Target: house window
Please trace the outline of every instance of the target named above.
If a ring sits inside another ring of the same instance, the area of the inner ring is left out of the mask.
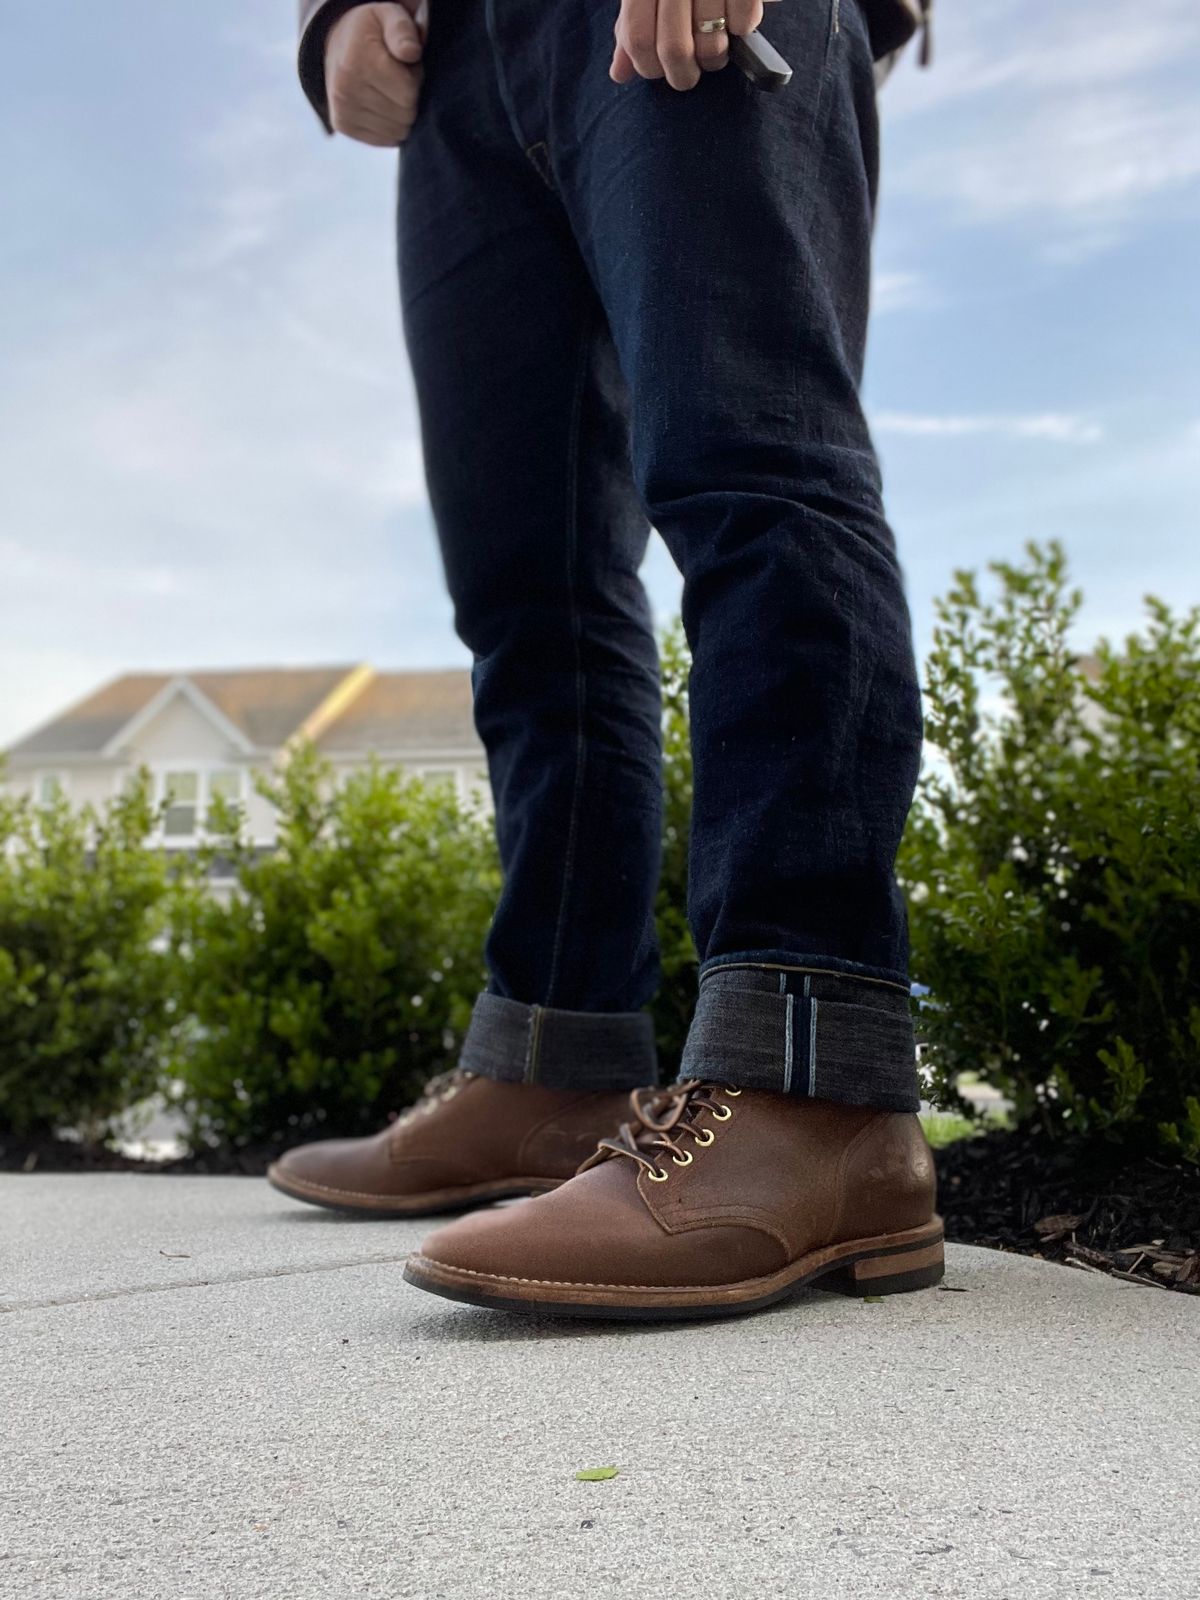
[[[222,801],[235,814],[239,813],[242,794],[242,773],[237,769],[215,769],[208,774],[208,800],[210,809],[208,815],[208,827],[216,827],[211,808],[214,801]]]
[[[429,787],[457,793],[457,771],[452,768],[439,768],[432,767],[420,769],[419,776]]]
[[[37,804],[43,807],[50,807],[56,804],[62,797],[64,793],[64,785],[61,774],[55,773],[43,773],[38,776],[35,793]]]
[[[190,837],[196,833],[200,784],[197,772],[176,771],[165,773],[163,785],[163,797],[165,804],[163,830],[165,837]]]

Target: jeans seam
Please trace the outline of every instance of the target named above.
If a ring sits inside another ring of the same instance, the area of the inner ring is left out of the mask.
[[[523,1081],[528,1085],[536,1082],[539,1065],[538,1055],[540,1046],[541,1018],[542,1008],[535,1004],[530,1007],[529,1025],[527,1034]]]
[[[816,1088],[818,1008],[819,1003],[816,999],[809,998],[810,1011],[809,1034],[809,1059],[808,1094],[810,1098],[815,1096]]]
[[[840,979],[854,983],[867,983],[894,990],[907,996],[910,992],[909,986],[900,982],[856,973],[846,973],[834,969],[766,962],[739,961],[713,965],[698,979],[701,986],[714,973],[740,970],[809,973],[820,976]]]
[[[821,125],[822,116],[829,100],[828,88],[832,76],[835,51],[840,42],[840,0],[829,0],[829,14],[822,68],[809,126],[810,137],[814,139]]]
[[[783,1087],[783,1093],[790,1094],[793,1070],[793,1019],[794,995],[787,992],[785,1010],[785,1041]]]
[[[485,0],[484,11],[485,30],[492,53],[498,93],[513,135],[523,149],[527,149],[527,138],[519,123],[505,74],[496,32],[494,5],[494,0]]]
[[[537,141],[526,147],[525,154],[548,188],[553,192],[557,192],[555,186],[547,145],[545,141]]]
[[[583,333],[575,378],[568,443],[567,581],[570,623],[574,663],[575,727],[575,772],[564,860],[562,887],[545,1003],[553,1004],[565,932],[568,907],[578,841],[579,817],[583,795],[586,766],[585,712],[586,708],[586,681],[582,666],[581,621],[577,590],[577,556],[579,512],[579,457],[583,402],[592,336],[592,312],[585,307]]]

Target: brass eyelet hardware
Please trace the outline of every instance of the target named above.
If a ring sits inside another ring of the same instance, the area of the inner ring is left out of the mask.
[[[730,1097],[737,1097],[741,1095],[742,1089],[726,1085],[724,1089],[725,1094]]]
[[[672,1158],[674,1164],[680,1167],[685,1167],[691,1164],[694,1158],[692,1152],[683,1152],[682,1158],[678,1155],[674,1155]]]
[[[732,1109],[727,1105],[722,1107],[710,1107],[713,1116],[718,1120],[724,1122],[729,1120],[732,1116]]]
[[[660,1171],[656,1168],[651,1168],[646,1171],[647,1179],[652,1182],[660,1183],[668,1180],[669,1174]]]
[[[695,1135],[695,1142],[700,1148],[705,1148],[711,1145],[715,1140],[715,1133],[710,1129],[699,1130]]]

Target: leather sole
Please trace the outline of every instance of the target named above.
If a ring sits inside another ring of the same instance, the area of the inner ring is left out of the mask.
[[[775,1274],[726,1285],[680,1288],[630,1285],[557,1282],[495,1275],[447,1265],[417,1253],[410,1257],[402,1274],[408,1283],[442,1297],[490,1309],[591,1318],[667,1320],[739,1315],[763,1309],[810,1285],[860,1298],[934,1287],[945,1274],[942,1219],[935,1217],[929,1224],[905,1232],[846,1242],[811,1252]]]
[[[273,1164],[266,1173],[268,1181],[275,1189],[291,1198],[332,1211],[354,1214],[362,1218],[386,1218],[431,1216],[489,1204],[505,1199],[546,1193],[558,1187],[561,1180],[515,1178],[402,1196],[384,1196],[332,1188],[284,1172]]]

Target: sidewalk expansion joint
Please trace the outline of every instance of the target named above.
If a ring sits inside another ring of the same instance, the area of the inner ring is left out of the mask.
[[[108,1290],[100,1290],[21,1301],[0,1302],[0,1314],[5,1314],[110,1301],[188,1289],[196,1289],[332,1272],[379,1265],[398,1265],[407,1260],[410,1252],[369,1255],[339,1261],[301,1266],[232,1273],[201,1278],[184,1278],[169,1282],[136,1285]]]

